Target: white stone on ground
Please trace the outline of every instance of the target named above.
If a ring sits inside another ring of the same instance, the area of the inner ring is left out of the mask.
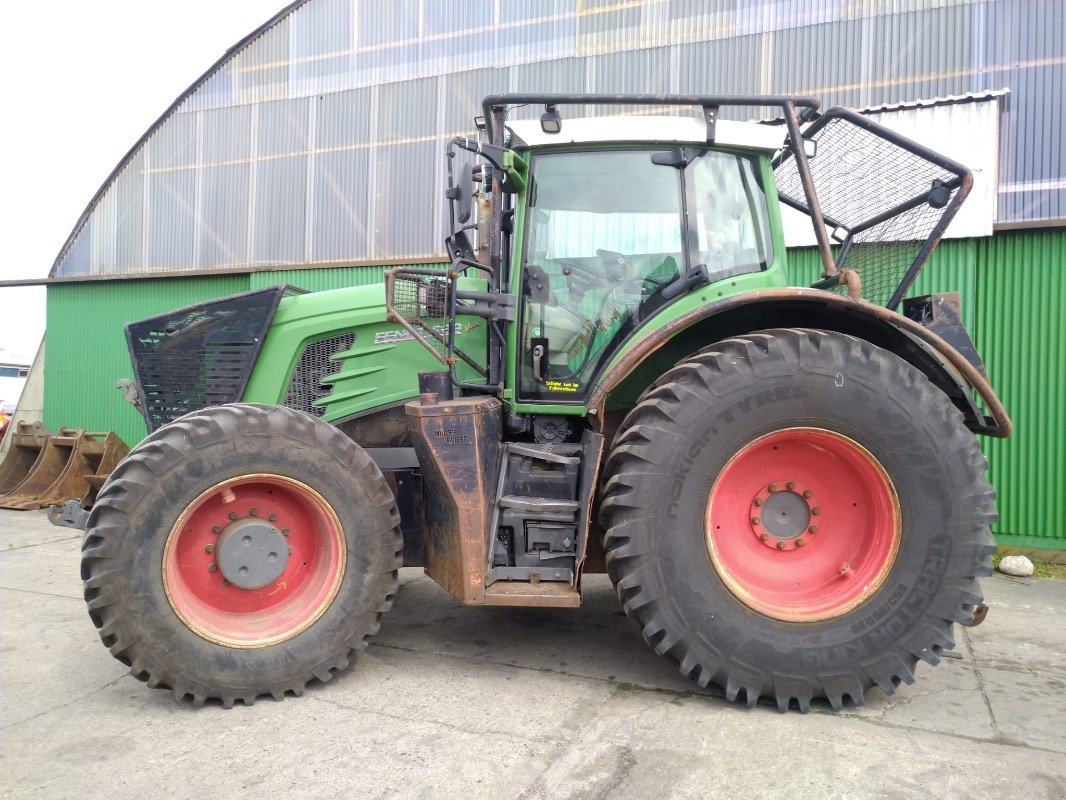
[[[1014,576],[1027,577],[1033,575],[1034,569],[1033,564],[1029,558],[1023,555],[1012,555],[1001,558],[998,567],[999,571],[1006,574]]]

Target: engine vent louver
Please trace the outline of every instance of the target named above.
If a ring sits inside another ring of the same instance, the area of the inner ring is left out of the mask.
[[[324,414],[325,408],[314,404],[318,400],[329,395],[333,386],[322,384],[322,378],[336,371],[337,365],[331,359],[334,354],[350,349],[354,345],[355,333],[344,333],[315,340],[307,344],[301,354],[288,387],[284,403],[288,407],[304,411],[319,417]]]

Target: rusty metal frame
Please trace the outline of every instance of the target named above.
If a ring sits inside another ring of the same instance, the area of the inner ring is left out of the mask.
[[[879,322],[915,339],[958,373],[979,396],[988,410],[992,423],[983,433],[998,438],[1007,438],[1013,430],[1013,423],[986,376],[951,345],[934,332],[888,308],[815,289],[794,287],[790,288],[758,291],[725,299],[694,310],[671,321],[651,332],[602,375],[586,403],[597,430],[602,432],[606,423],[604,414],[608,395],[649,356],[687,328],[724,312],[746,307],[763,309],[776,303],[800,301],[831,308],[844,314]]]
[[[796,169],[804,194],[805,205],[782,194],[781,202],[811,216],[823,266],[823,280],[814,284],[814,288],[827,288],[844,283],[853,299],[859,299],[858,275],[846,267],[846,257],[855,236],[885,221],[927,202],[928,194],[919,194],[898,205],[852,227],[844,226],[837,220],[827,219],[823,216],[804,147],[796,144],[814,136],[834,120],[841,120],[864,130],[954,175],[944,186],[954,193],[889,299],[885,307],[895,310],[940,241],[972,188],[974,178],[967,167],[850,109],[839,107],[829,108],[802,132],[793,107],[785,106],[785,119],[789,135],[789,146],[784,147],[772,163],[775,170],[791,156],[796,162]],[[833,261],[826,222],[847,231],[838,258]]]

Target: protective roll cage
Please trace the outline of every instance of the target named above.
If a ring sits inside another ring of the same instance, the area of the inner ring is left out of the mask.
[[[512,196],[525,188],[526,162],[506,144],[505,126],[510,108],[543,104],[547,117],[558,121],[558,105],[693,107],[702,110],[708,144],[714,144],[719,111],[726,106],[780,111],[770,123],[785,125],[784,144],[772,159],[780,201],[810,217],[823,269],[813,288],[844,290],[853,300],[868,299],[895,311],[973,186],[969,169],[847,108],[833,108],[821,114],[817,99],[791,96],[556,94],[503,94],[484,97],[483,108],[488,141],[460,137],[452,140],[446,151],[451,232],[446,242],[451,263],[447,271],[399,267],[386,274],[388,319],[402,325],[446,366],[456,387],[494,394],[502,389],[507,324],[515,320],[515,297],[509,285],[508,240],[513,231]],[[470,183],[478,178],[490,193],[487,263],[478,260],[467,235],[471,198]],[[456,318],[465,315],[486,318],[489,332],[488,362],[484,365],[456,346]],[[477,167],[465,166],[458,185],[451,167],[458,149],[473,153],[484,161]],[[472,272],[487,280],[488,291],[465,290],[458,281]],[[821,159],[813,170],[811,162],[820,148],[843,149],[850,159]],[[465,382],[455,372],[461,362],[483,377],[484,383]],[[678,281],[690,281],[694,276],[683,274]]]

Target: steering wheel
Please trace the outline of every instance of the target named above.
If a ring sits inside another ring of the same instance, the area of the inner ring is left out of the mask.
[[[605,275],[610,281],[615,282],[620,281],[632,275],[633,271],[633,266],[628,256],[620,252],[606,250],[597,248],[596,253],[602,264]]]

